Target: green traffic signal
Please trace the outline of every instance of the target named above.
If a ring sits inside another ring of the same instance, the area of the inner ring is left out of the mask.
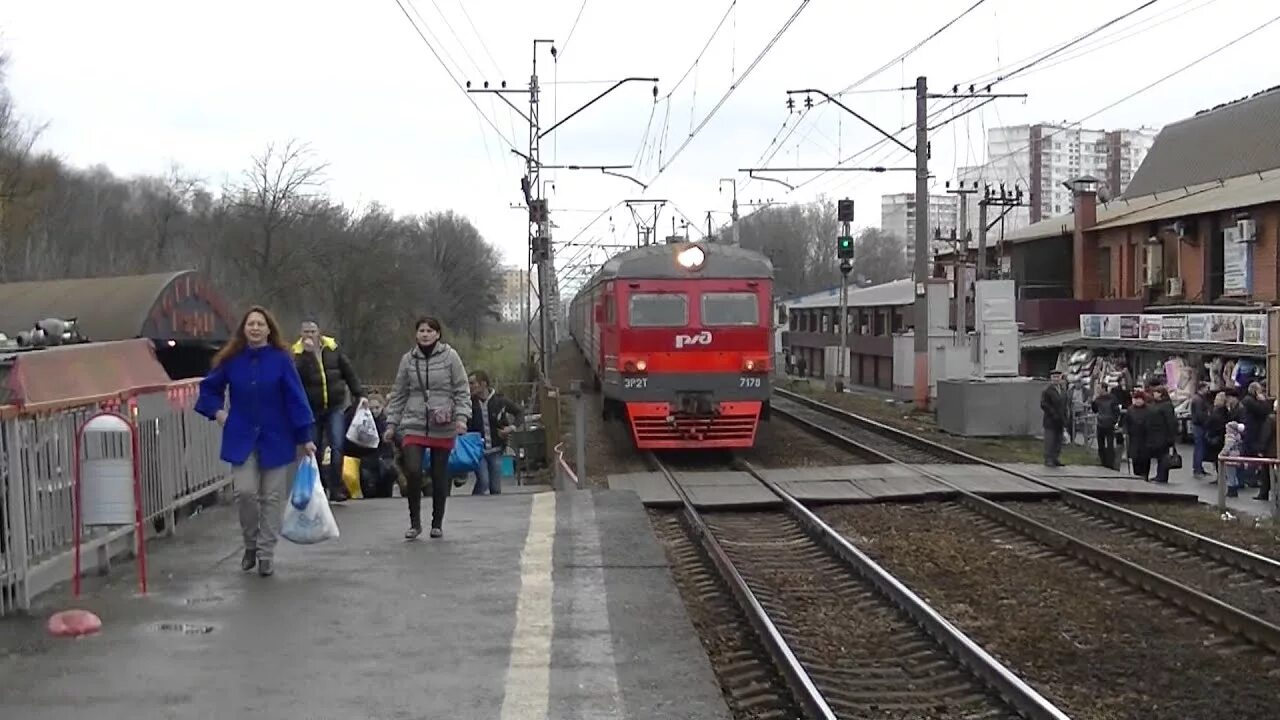
[[[838,258],[852,258],[854,249],[853,242],[853,238],[850,236],[838,236],[838,250],[837,254]]]

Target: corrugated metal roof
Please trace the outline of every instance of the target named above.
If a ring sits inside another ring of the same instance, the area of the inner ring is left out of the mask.
[[[1081,336],[1077,329],[1024,334],[1019,341],[1020,348],[1030,350],[1058,348],[1080,344]]]
[[[915,300],[914,282],[909,278],[864,288],[850,289],[848,299],[848,307],[866,307],[892,305],[912,305]],[[789,309],[807,309],[836,307],[839,303],[838,290],[833,290],[828,293],[807,296],[800,302],[788,303]]]
[[[1116,227],[1142,223],[1275,201],[1280,198],[1280,169],[1264,173],[1255,173],[1223,181],[1218,180],[1142,197],[1118,199],[1097,206],[1097,224],[1088,229]],[[1074,215],[1069,213],[1041,221],[1006,234],[1006,241],[1018,243],[1072,234],[1074,230]]]
[[[130,339],[140,336],[149,313],[162,292],[176,279],[194,271],[186,271],[130,276],[7,283],[0,284],[0,331],[14,337],[18,331],[30,329],[35,322],[48,318],[77,319],[77,328],[86,338],[95,342]]]
[[[1164,127],[1125,191],[1125,197],[1139,197],[1178,188],[1280,168],[1280,90],[1274,88],[1241,101],[1229,104]]]
[[[1041,221],[1005,234],[1005,241],[1018,243],[1073,234],[1075,225],[1074,213],[1067,213]],[[1134,212],[1169,202],[1173,196],[1165,193],[1158,196],[1146,196],[1138,198],[1115,199],[1108,203],[1099,203],[1097,207],[1097,223],[1106,223]],[[1178,189],[1178,197],[1184,196],[1189,192],[1209,188],[1218,184],[1212,183],[1187,190]]]
[[[1280,201],[1280,170],[1274,170],[1269,173],[1255,173],[1187,191],[1141,210],[1118,214],[1095,226],[1099,229],[1132,225],[1251,206],[1272,202]]]

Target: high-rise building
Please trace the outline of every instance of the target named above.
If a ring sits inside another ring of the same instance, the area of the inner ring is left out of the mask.
[[[908,261],[913,263],[915,255],[916,205],[914,193],[901,193],[881,196],[881,229],[903,240]],[[937,250],[934,238],[938,232],[948,237],[953,229],[958,230],[958,215],[959,201],[955,195],[930,195],[928,199],[929,205],[928,211],[929,223],[928,234],[932,250]]]
[[[1041,124],[995,127],[987,131],[987,163],[978,166],[959,168],[955,180],[989,186],[996,191],[1001,183],[1011,192],[1020,187],[1030,207],[1013,208],[1004,218],[1006,231],[1071,211],[1071,191],[1065,183],[1080,177],[1091,176],[1098,180],[1101,193],[1108,198],[1118,197],[1125,189],[1154,142],[1158,129],[1143,127],[1132,130],[1111,130],[1085,129],[1064,124]],[[976,217],[978,196],[969,196],[970,217]]]
[[[520,322],[523,318],[525,299],[529,294],[526,269],[517,267],[502,267],[501,272],[502,284],[499,297],[501,318],[505,322]]]

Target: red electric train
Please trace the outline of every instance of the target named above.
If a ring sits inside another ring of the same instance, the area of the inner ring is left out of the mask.
[[[768,257],[735,246],[711,243],[674,243],[646,246],[618,254],[605,263],[570,303],[570,333],[592,368],[596,388],[602,392],[605,419],[620,418],[628,423],[638,449],[716,448],[748,448],[754,445],[758,423],[768,417],[772,358],[771,304],[773,267]]]

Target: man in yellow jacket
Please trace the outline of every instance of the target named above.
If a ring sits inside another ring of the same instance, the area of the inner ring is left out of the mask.
[[[317,322],[309,320],[301,324],[301,337],[293,346],[295,363],[316,420],[314,435],[318,458],[322,458],[326,446],[331,451],[327,474],[322,467],[322,476],[331,500],[339,503],[349,496],[342,479],[343,455],[346,428],[345,415],[349,392],[352,400],[359,402],[364,396],[362,386],[347,357],[339,349],[335,339],[322,334]]]

